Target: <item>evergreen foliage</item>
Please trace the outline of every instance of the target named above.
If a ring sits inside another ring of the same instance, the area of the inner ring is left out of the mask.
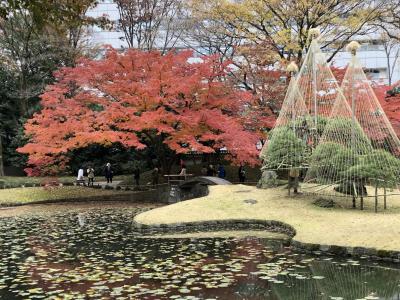
[[[290,127],[287,126],[274,129],[270,137],[270,141],[266,153],[267,158],[264,165],[264,169],[284,169],[290,167],[300,167],[306,160],[306,154],[307,146],[305,141],[297,136]]]

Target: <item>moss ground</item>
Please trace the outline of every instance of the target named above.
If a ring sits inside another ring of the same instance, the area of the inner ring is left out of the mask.
[[[353,247],[363,247],[387,250],[400,251],[400,196],[388,196],[388,209],[384,211],[380,202],[380,211],[376,214],[373,210],[374,198],[365,198],[365,211],[351,209],[351,200],[344,198],[337,200],[338,206],[334,208],[323,208],[313,205],[315,198],[307,196],[288,197],[286,189],[280,188],[263,190],[243,185],[233,185],[231,186],[216,186],[210,187],[210,192],[208,196],[163,207],[143,213],[134,218],[137,222],[149,225],[179,223],[199,221],[233,219],[253,219],[281,221],[294,227],[297,233],[294,239],[303,243],[307,243]],[[247,199],[257,200],[257,204],[250,204],[243,201]]]

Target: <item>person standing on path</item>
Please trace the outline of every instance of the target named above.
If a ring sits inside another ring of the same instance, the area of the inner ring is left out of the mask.
[[[107,183],[112,183],[113,173],[113,171],[110,163],[107,163],[105,169],[105,176],[107,180]]]
[[[214,166],[211,164],[210,163],[207,169],[207,176],[215,176],[216,171],[215,170]]]
[[[84,170],[85,169],[81,168],[78,170],[77,181],[83,181],[84,179]]]
[[[203,167],[201,169],[201,175],[203,176],[207,176],[207,168],[204,164]]]
[[[88,178],[88,186],[93,186],[94,184],[95,171],[94,170],[90,165],[87,170]]]
[[[138,167],[136,166],[134,170],[134,178],[136,186],[139,186],[140,178],[140,171]]]
[[[155,167],[152,172],[152,184],[154,185],[158,185],[159,177],[159,169],[156,167]]]
[[[226,176],[226,171],[223,165],[221,164],[219,164],[218,171],[218,177],[224,179]]]
[[[186,166],[184,163],[181,167],[181,170],[179,174],[181,176],[180,179],[181,180],[186,180],[187,171]]]
[[[241,164],[238,170],[238,174],[239,180],[240,183],[244,183],[246,179],[246,174],[244,166]]]
[[[289,174],[288,191],[289,196],[290,194],[291,188],[295,189],[294,190],[294,194],[298,194],[300,172],[299,168],[293,167],[292,166],[289,170]]]

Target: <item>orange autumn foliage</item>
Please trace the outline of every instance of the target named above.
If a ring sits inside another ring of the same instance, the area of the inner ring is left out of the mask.
[[[29,155],[29,166],[26,170],[29,175],[50,174],[65,170],[68,166],[68,152],[95,143],[105,145],[117,143],[140,150],[152,145],[160,161],[166,148],[177,154],[193,151],[212,153],[225,146],[229,151],[228,159],[236,163],[245,162],[253,165],[258,163],[256,143],[260,135],[256,131],[246,130],[248,119],[244,110],[253,105],[254,99],[250,93],[236,89],[224,81],[229,68],[229,62],[221,63],[217,57],[204,57],[201,62],[189,63],[192,52],[170,53],[164,56],[157,52],[144,52],[132,49],[122,53],[110,48],[104,58],[100,60],[81,59],[75,68],[64,68],[56,73],[56,83],[47,87],[46,91],[41,97],[42,110],[26,123],[25,132],[30,138],[29,143],[18,150]]]
[[[391,96],[387,95],[387,91],[389,91],[392,87],[384,85],[375,85],[374,90],[381,105],[393,127],[393,128],[396,133],[399,138],[400,136],[400,95]]]

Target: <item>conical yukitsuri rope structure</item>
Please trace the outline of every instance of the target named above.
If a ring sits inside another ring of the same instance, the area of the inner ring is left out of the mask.
[[[347,70],[336,102],[318,145],[310,158],[310,167],[305,178],[305,182],[310,184],[304,187],[314,192],[337,195],[337,191],[344,195],[351,195],[353,199],[353,204],[355,208],[355,198],[359,196],[361,200],[361,209],[363,205],[363,197],[368,194],[375,194],[375,208],[377,210],[378,188],[383,188],[386,209],[386,188],[397,189],[399,180],[400,160],[398,160],[400,143],[377,98],[356,56],[357,43],[351,43],[348,48],[352,54],[352,60]]]
[[[361,189],[356,185],[353,186],[353,175],[351,171],[354,166],[357,166],[361,157],[366,155],[372,151],[372,147],[368,138],[364,133],[360,125],[353,116],[351,109],[342,93],[340,92],[324,130],[318,145],[314,150],[310,158],[310,165],[305,178],[304,182],[309,184],[302,187],[306,190],[314,193],[331,194],[335,194],[334,186],[339,185],[343,185],[345,189],[349,189],[349,195],[355,189]]]
[[[310,30],[309,34],[311,41],[307,54],[297,77],[297,85],[300,94],[304,100],[309,113],[313,118],[313,140],[312,147],[315,148],[318,143],[318,138],[321,136],[326,120],[330,115],[340,88],[337,81],[330,68],[325,55],[321,50],[318,42],[319,30],[315,28]]]
[[[293,63],[288,66],[288,72],[292,74],[284,102],[278,118],[274,127],[270,133],[268,139],[261,152],[260,157],[264,161],[263,170],[289,169],[292,167],[306,167],[311,150],[317,145],[326,123],[327,119],[331,113],[334,103],[340,93],[340,89],[336,80],[327,62],[325,56],[321,51],[317,40],[319,36],[319,29],[312,29],[310,32],[311,43],[303,64],[296,77],[294,75],[298,69],[293,67]]]
[[[349,103],[352,108],[353,114],[370,140],[374,151],[364,158],[362,164],[359,168],[361,178],[370,184],[392,188],[398,188],[399,181],[400,163],[399,159],[400,155],[400,142],[392,126],[380,104],[371,86],[370,82],[367,78],[359,61],[356,54],[359,46],[357,42],[353,42],[349,44],[348,49],[352,55],[351,61],[346,71],[341,88]]]
[[[270,170],[287,169],[293,167],[301,167],[306,160],[307,154],[307,143],[309,136],[309,131],[311,118],[308,113],[308,110],[296,84],[296,78],[294,75],[299,68],[292,62],[288,67],[288,72],[291,73],[291,78],[285,98],[279,115],[273,129],[269,134],[269,137],[261,152],[260,157],[263,161],[263,170]]]
[[[375,194],[375,209],[377,209],[378,194],[382,192],[386,204],[387,188],[391,195],[398,193],[400,168],[400,142],[382,108],[356,56],[357,43],[351,43],[348,48],[352,54],[352,59],[340,88],[317,42],[318,31],[310,30],[312,41],[304,62],[297,76],[292,78],[278,119],[261,154],[263,161],[263,170],[272,170],[298,168],[308,168],[302,190],[319,194],[352,197],[354,207],[356,198],[360,197],[362,207],[363,197]]]

